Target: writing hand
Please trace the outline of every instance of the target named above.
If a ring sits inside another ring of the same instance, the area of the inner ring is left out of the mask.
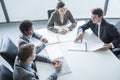
[[[48,43],[48,40],[46,38],[42,38],[41,41],[45,43]]]
[[[82,43],[83,35],[81,32],[80,34],[78,34],[74,41],[74,42],[78,42],[80,39]]]
[[[62,67],[62,62],[57,62],[55,65],[55,69],[58,73],[61,69]]]

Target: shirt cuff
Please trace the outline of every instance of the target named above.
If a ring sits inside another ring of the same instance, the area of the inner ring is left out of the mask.
[[[80,34],[84,32],[82,31],[84,30],[80,29],[78,30],[78,34]]]
[[[56,70],[53,74],[53,76],[58,76],[58,72]]]
[[[40,38],[40,41],[42,41],[43,37],[42,35]]]
[[[114,47],[113,43],[110,43],[110,44],[112,47],[113,49]]]
[[[51,63],[51,59],[48,58],[47,61],[47,63]]]

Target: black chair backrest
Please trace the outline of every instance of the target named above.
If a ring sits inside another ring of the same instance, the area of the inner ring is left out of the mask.
[[[48,19],[51,17],[51,13],[55,11],[55,9],[50,9],[52,10],[48,10]]]
[[[14,66],[14,62],[17,54],[18,49],[15,44],[14,44],[10,38],[6,37],[4,37],[2,41],[0,52],[0,55],[13,67]]]
[[[115,24],[117,25],[115,25],[119,32],[120,34],[120,21]]]
[[[13,80],[13,74],[6,66],[2,65],[0,65],[0,80]]]

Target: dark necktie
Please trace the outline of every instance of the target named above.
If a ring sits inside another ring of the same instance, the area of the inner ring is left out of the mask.
[[[95,33],[98,37],[98,24],[96,24],[95,27]]]
[[[36,65],[34,60],[32,64],[32,69],[34,70],[34,74],[36,79],[39,79],[39,76],[38,75]]]
[[[36,65],[34,60],[32,64],[32,69],[34,69],[37,73],[37,70]]]

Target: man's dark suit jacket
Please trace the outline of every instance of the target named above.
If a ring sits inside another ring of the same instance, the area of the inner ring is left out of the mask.
[[[120,43],[120,34],[116,28],[117,27],[113,27],[115,26],[109,23],[104,19],[102,19],[102,21],[100,25],[100,39],[105,43],[109,43],[107,44],[112,43],[116,49],[117,46],[118,48],[118,43]],[[78,32],[80,28],[81,29],[82,27],[83,33],[86,29],[90,28],[91,28],[91,29],[97,36],[97,32],[95,28],[96,28],[96,24],[93,23],[92,20],[89,20],[87,23],[79,27],[78,30]]]
[[[40,79],[39,78],[39,77],[37,73],[34,69],[33,66],[34,68],[34,64],[32,64],[32,67],[27,67],[23,62],[22,63],[18,57],[16,57],[14,65],[13,79],[14,80],[42,80]],[[39,61],[48,63],[48,58],[38,55],[37,54],[35,61]],[[45,80],[57,80],[57,75],[55,75],[51,74],[48,78],[48,79]]]
[[[20,47],[21,45],[31,43],[31,42],[27,37],[26,39],[25,35],[20,35],[19,40],[18,46]],[[45,46],[46,45],[42,43],[37,46],[36,47],[36,53],[39,53]],[[42,36],[43,35],[40,35],[34,32],[32,36],[33,37],[40,40]]]

